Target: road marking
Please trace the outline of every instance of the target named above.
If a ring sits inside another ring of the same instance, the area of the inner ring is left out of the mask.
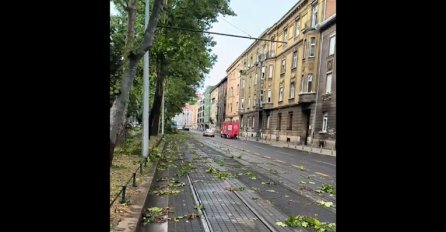
[[[284,154],[288,155],[292,155],[291,154],[279,151],[276,152]]]
[[[329,175],[323,173],[317,172],[314,173],[322,176],[329,177]]]
[[[256,147],[260,149],[266,150],[265,149],[265,148],[259,146],[253,145]]]
[[[279,160],[274,160],[274,161],[282,163],[286,163],[286,162]]]
[[[334,166],[336,166],[336,165],[329,163],[321,161],[319,161],[315,160],[315,162],[323,163],[326,164]]]
[[[271,157],[269,156],[262,156],[269,159],[271,159]]]

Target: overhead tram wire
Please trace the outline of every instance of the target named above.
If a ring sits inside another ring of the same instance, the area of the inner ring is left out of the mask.
[[[288,42],[274,40],[257,38],[245,36],[230,34],[215,32],[206,31],[200,30],[191,29],[174,27],[161,25],[159,25],[156,27],[163,28],[177,30],[192,32],[200,33],[204,33],[220,35],[225,36],[233,37],[250,39],[254,40],[267,41],[273,42],[284,43],[286,44]]]

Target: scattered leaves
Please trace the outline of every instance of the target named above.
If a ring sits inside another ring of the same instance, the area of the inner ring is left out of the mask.
[[[220,171],[217,169],[212,167],[210,168],[205,172],[213,174],[218,174]]]
[[[333,207],[333,202],[329,202],[321,200],[317,201],[317,204],[328,208]]]
[[[335,194],[335,188],[334,190],[333,186],[327,184],[323,184],[318,190],[314,190],[319,193],[323,193],[323,192],[331,194]]]
[[[251,180],[255,180],[256,178],[256,176],[250,171],[249,171],[245,173]]]
[[[181,192],[181,190],[171,189],[168,189],[164,190],[155,190],[152,192],[158,196],[167,195],[171,195],[176,194]]]
[[[168,217],[164,217],[169,213],[170,208],[169,207],[163,208],[155,207],[151,207],[153,208],[148,208],[144,214],[143,212],[143,224],[145,225],[155,223],[161,223],[166,221]]]
[[[168,185],[170,187],[182,187],[186,185],[186,183],[184,182],[180,182],[176,180],[171,181]]]
[[[225,190],[232,191],[242,191],[246,188],[244,187],[226,187]]]
[[[196,205],[194,208],[198,210],[203,210],[204,209],[204,205],[202,204],[198,204],[200,205]]]
[[[336,225],[337,224],[333,223],[320,222],[318,219],[306,216],[298,215],[296,216],[292,216],[288,218],[284,221],[282,223],[278,222],[277,221],[275,225],[282,227],[289,226],[295,228],[312,228],[319,232],[335,232],[336,230]]]
[[[279,221],[280,222],[276,222],[275,225],[282,227],[287,227],[288,225],[283,222]]]

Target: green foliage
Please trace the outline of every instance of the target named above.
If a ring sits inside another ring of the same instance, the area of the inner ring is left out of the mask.
[[[165,95],[166,119],[170,118],[182,111],[182,107],[189,101],[192,105],[196,100],[194,95],[204,80],[205,74],[209,73],[217,58],[210,50],[216,44],[212,37],[203,33],[191,33],[183,31],[166,29],[159,26],[156,33],[154,42],[150,51],[151,58],[150,67],[150,98],[152,103],[160,67],[162,66],[165,78],[167,78]],[[217,19],[218,15],[235,15],[229,6],[229,0],[202,0],[199,5],[195,0],[184,0],[180,1],[168,1],[158,24],[197,30],[208,30]],[[119,93],[120,77],[122,73],[122,67],[127,59],[124,49],[127,32],[127,13],[124,8],[126,0],[113,0],[120,14],[112,17],[110,27],[111,34],[110,57],[110,107],[115,97]],[[142,61],[138,67],[133,87],[129,95],[128,116],[134,116],[141,123],[142,117],[142,68]],[[144,2],[137,1],[137,17],[135,25],[135,35],[133,48],[137,47],[142,41],[144,32]]]
[[[318,190],[315,190],[316,192],[321,193],[326,192],[324,193],[334,194],[336,193],[335,190],[332,185],[327,184],[323,184]]]
[[[312,228],[319,232],[335,232],[336,230],[336,224],[334,223],[330,223],[320,222],[318,219],[306,216],[298,215],[296,216],[289,217],[289,218],[282,222],[276,222],[276,225],[281,227],[285,227],[287,226],[295,228]]]
[[[154,147],[150,149],[149,152],[149,160],[152,161],[157,160],[161,158],[161,153],[158,148]],[[162,165],[161,162],[160,164]]]
[[[124,144],[120,147],[116,148],[115,151],[117,154],[134,155],[141,155],[142,153],[142,142],[141,137],[142,131],[138,128],[131,128],[133,129],[129,129],[128,135],[126,140]]]
[[[317,201],[317,204],[328,208],[333,207],[333,202],[329,202],[321,200]]]

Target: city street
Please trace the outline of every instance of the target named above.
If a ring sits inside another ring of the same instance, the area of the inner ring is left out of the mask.
[[[283,228],[274,224],[278,221],[282,221],[291,216],[302,215],[315,218],[323,222],[336,222],[336,206],[335,195],[316,192],[324,183],[335,187],[335,157],[304,153],[296,150],[273,147],[269,145],[254,142],[239,140],[230,140],[217,137],[203,137],[201,131],[192,130],[187,132],[179,132],[188,138],[183,141],[176,141],[172,147],[178,147],[178,157],[161,165],[155,178],[166,182],[158,182],[152,186],[152,191],[148,198],[151,206],[166,207],[173,210],[175,215],[181,215],[194,212],[194,206],[203,205],[202,217],[198,220],[183,221],[154,224],[142,227],[140,231],[205,231],[306,231],[287,227]],[[178,184],[182,182],[186,184],[182,189],[181,193],[161,197],[153,194],[157,190],[162,189],[173,177]],[[179,171],[184,170],[187,165],[191,167],[186,176],[178,177]],[[333,203],[331,207],[325,207],[318,204],[320,200]],[[217,173],[211,172],[212,167]]]

